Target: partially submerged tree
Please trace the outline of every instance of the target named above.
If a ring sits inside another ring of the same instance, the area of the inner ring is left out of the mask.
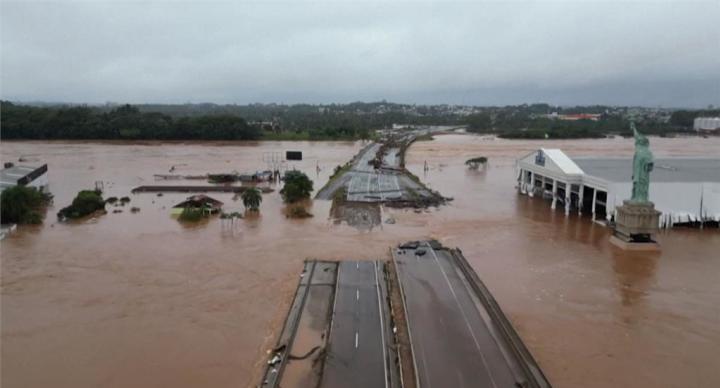
[[[34,188],[23,186],[14,186],[3,191],[0,195],[0,222],[4,224],[6,223],[29,224],[38,224],[42,222],[43,215],[40,210],[48,202],[48,197],[43,194]]]
[[[293,203],[303,199],[309,198],[313,190],[313,182],[307,175],[299,171],[293,170],[291,171],[287,171],[283,179],[285,184],[280,193],[283,199],[287,203]]]
[[[241,198],[246,209],[250,211],[258,211],[260,204],[262,201],[262,195],[259,189],[253,187],[246,190],[241,194]]]
[[[291,206],[287,211],[286,216],[289,218],[306,218],[313,217],[313,215],[307,211],[307,210],[304,206],[296,205],[295,206]]]
[[[472,169],[476,169],[481,165],[486,165],[487,161],[487,157],[482,156],[481,157],[473,158],[466,161],[465,163],[468,167]]]
[[[93,213],[99,210],[105,210],[105,201],[103,200],[101,191],[97,190],[81,190],[73,201],[71,205],[60,210],[57,215],[59,219],[71,218],[69,219],[74,219],[83,217]]]

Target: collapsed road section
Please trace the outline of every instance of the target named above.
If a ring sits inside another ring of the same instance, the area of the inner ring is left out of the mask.
[[[423,241],[404,244],[392,251],[404,304],[418,387],[550,387],[549,383],[490,293],[462,255],[459,250],[448,250],[435,241]]]
[[[439,205],[447,200],[438,193],[430,189],[422,183],[404,167],[404,154],[408,147],[420,136],[428,134],[428,130],[416,130],[396,133],[389,133],[378,142],[366,146],[349,162],[343,167],[339,168],[329,181],[316,195],[316,199],[337,200],[339,192],[343,201],[366,203],[384,203],[390,206],[403,207],[423,207]]]
[[[392,321],[390,317],[384,267],[383,262],[365,261],[345,261],[341,262],[307,261],[286,321],[276,346],[270,356],[261,387],[351,387],[400,387],[400,378],[393,343]]]

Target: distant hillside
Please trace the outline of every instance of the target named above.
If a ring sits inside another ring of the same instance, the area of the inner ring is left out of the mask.
[[[720,114],[720,110],[677,110],[631,107],[594,106],[559,107],[546,104],[526,104],[513,106],[489,107],[454,105],[415,105],[380,102],[317,105],[305,104],[286,105],[280,104],[221,105],[211,103],[170,105],[160,104],[87,106],[42,104],[41,106],[12,103],[4,101],[2,105],[2,138],[9,139],[179,139],[246,140],[269,139],[307,140],[366,139],[372,137],[373,129],[390,128],[394,124],[425,125],[466,125],[470,132],[491,133],[508,138],[591,138],[614,134],[629,135],[629,120],[635,121],[641,131],[650,134],[664,135],[670,133],[691,131],[694,117]],[[573,116],[584,115],[592,119],[567,119]]]

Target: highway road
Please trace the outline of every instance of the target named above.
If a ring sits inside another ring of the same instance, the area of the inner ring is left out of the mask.
[[[424,243],[425,254],[419,256],[414,249],[396,249],[393,254],[396,261],[399,280],[403,291],[417,377],[421,388],[460,387],[516,387],[516,374],[507,358],[507,351],[496,341],[487,325],[473,293],[458,272],[450,254],[444,250],[434,250]]]
[[[387,361],[386,329],[387,319],[383,316],[379,297],[380,293],[376,263],[371,261],[344,261],[339,264],[338,280],[333,317],[330,332],[329,345],[321,388],[387,387],[389,371]]]
[[[409,201],[420,199],[431,199],[437,197],[428,188],[412,179],[398,170],[400,161],[399,153],[400,148],[394,147],[389,149],[383,157],[384,167],[390,167],[397,170],[385,169],[376,169],[370,162],[374,160],[381,147],[381,143],[374,143],[362,149],[354,159],[351,168],[340,176],[332,180],[317,193],[316,198],[321,199],[332,200],[335,192],[343,187],[347,187],[346,200],[352,202],[374,203],[400,201],[404,200]],[[423,134],[428,130],[419,130],[405,135],[404,141],[408,141],[417,134]]]
[[[370,147],[359,157],[357,162],[349,172],[350,178],[348,185],[347,196],[347,201],[358,202],[378,202],[400,198],[402,195],[397,175],[376,171],[373,166],[369,162],[373,160],[380,148],[380,144],[375,144]]]
[[[294,387],[317,386],[319,372],[318,367],[311,357],[304,357],[291,359],[290,354],[298,355],[313,354],[318,349],[322,348],[325,343],[325,334],[329,328],[329,318],[335,287],[336,277],[338,266],[337,262],[321,261],[306,261],[294,299],[289,311],[287,318],[274,349],[270,354],[261,386],[266,387]]]

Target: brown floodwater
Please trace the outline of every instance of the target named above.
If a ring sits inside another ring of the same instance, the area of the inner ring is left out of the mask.
[[[304,259],[387,259],[389,246],[411,239],[436,238],[449,247],[460,247],[509,317],[553,384],[558,387],[665,387],[720,386],[720,232],[716,229],[675,229],[660,234],[661,253],[624,253],[608,244],[609,230],[576,215],[566,216],[541,199],[518,195],[514,187],[514,159],[540,147],[558,147],[573,155],[632,155],[632,140],[517,141],[484,139],[476,136],[448,135],[412,145],[407,156],[408,168],[440,193],[455,198],[449,205],[417,213],[411,210],[382,209],[382,221],[393,217],[397,223],[355,228],[331,218],[329,201],[313,201],[311,219],[287,220],[278,191],[264,195],[260,216],[229,222],[215,218],[191,227],[170,217],[170,207],[184,199],[185,194],[129,194],[133,186],[177,182],[155,182],[152,174],[166,174],[174,164],[176,174],[263,170],[268,153],[301,149],[306,159],[290,165],[308,173],[320,189],[336,165],[346,162],[363,146],[361,142],[153,143],[2,142],[2,161],[16,161],[20,156],[48,163],[54,202],[42,227],[23,227],[2,242],[1,371],[3,387],[198,387],[252,387],[258,382],[267,351],[273,345],[292,298]],[[81,222],[57,223],[55,213],[81,189],[94,187],[96,181],[104,181],[105,196],[131,196],[131,202],[122,213],[101,215]],[[720,138],[650,139],[655,156],[719,155]],[[464,160],[481,155],[489,157],[489,167],[475,171],[466,170]],[[231,194],[212,193],[230,211],[243,209]],[[139,213],[129,213],[129,205],[142,208]],[[431,170],[422,172],[426,160]]]

